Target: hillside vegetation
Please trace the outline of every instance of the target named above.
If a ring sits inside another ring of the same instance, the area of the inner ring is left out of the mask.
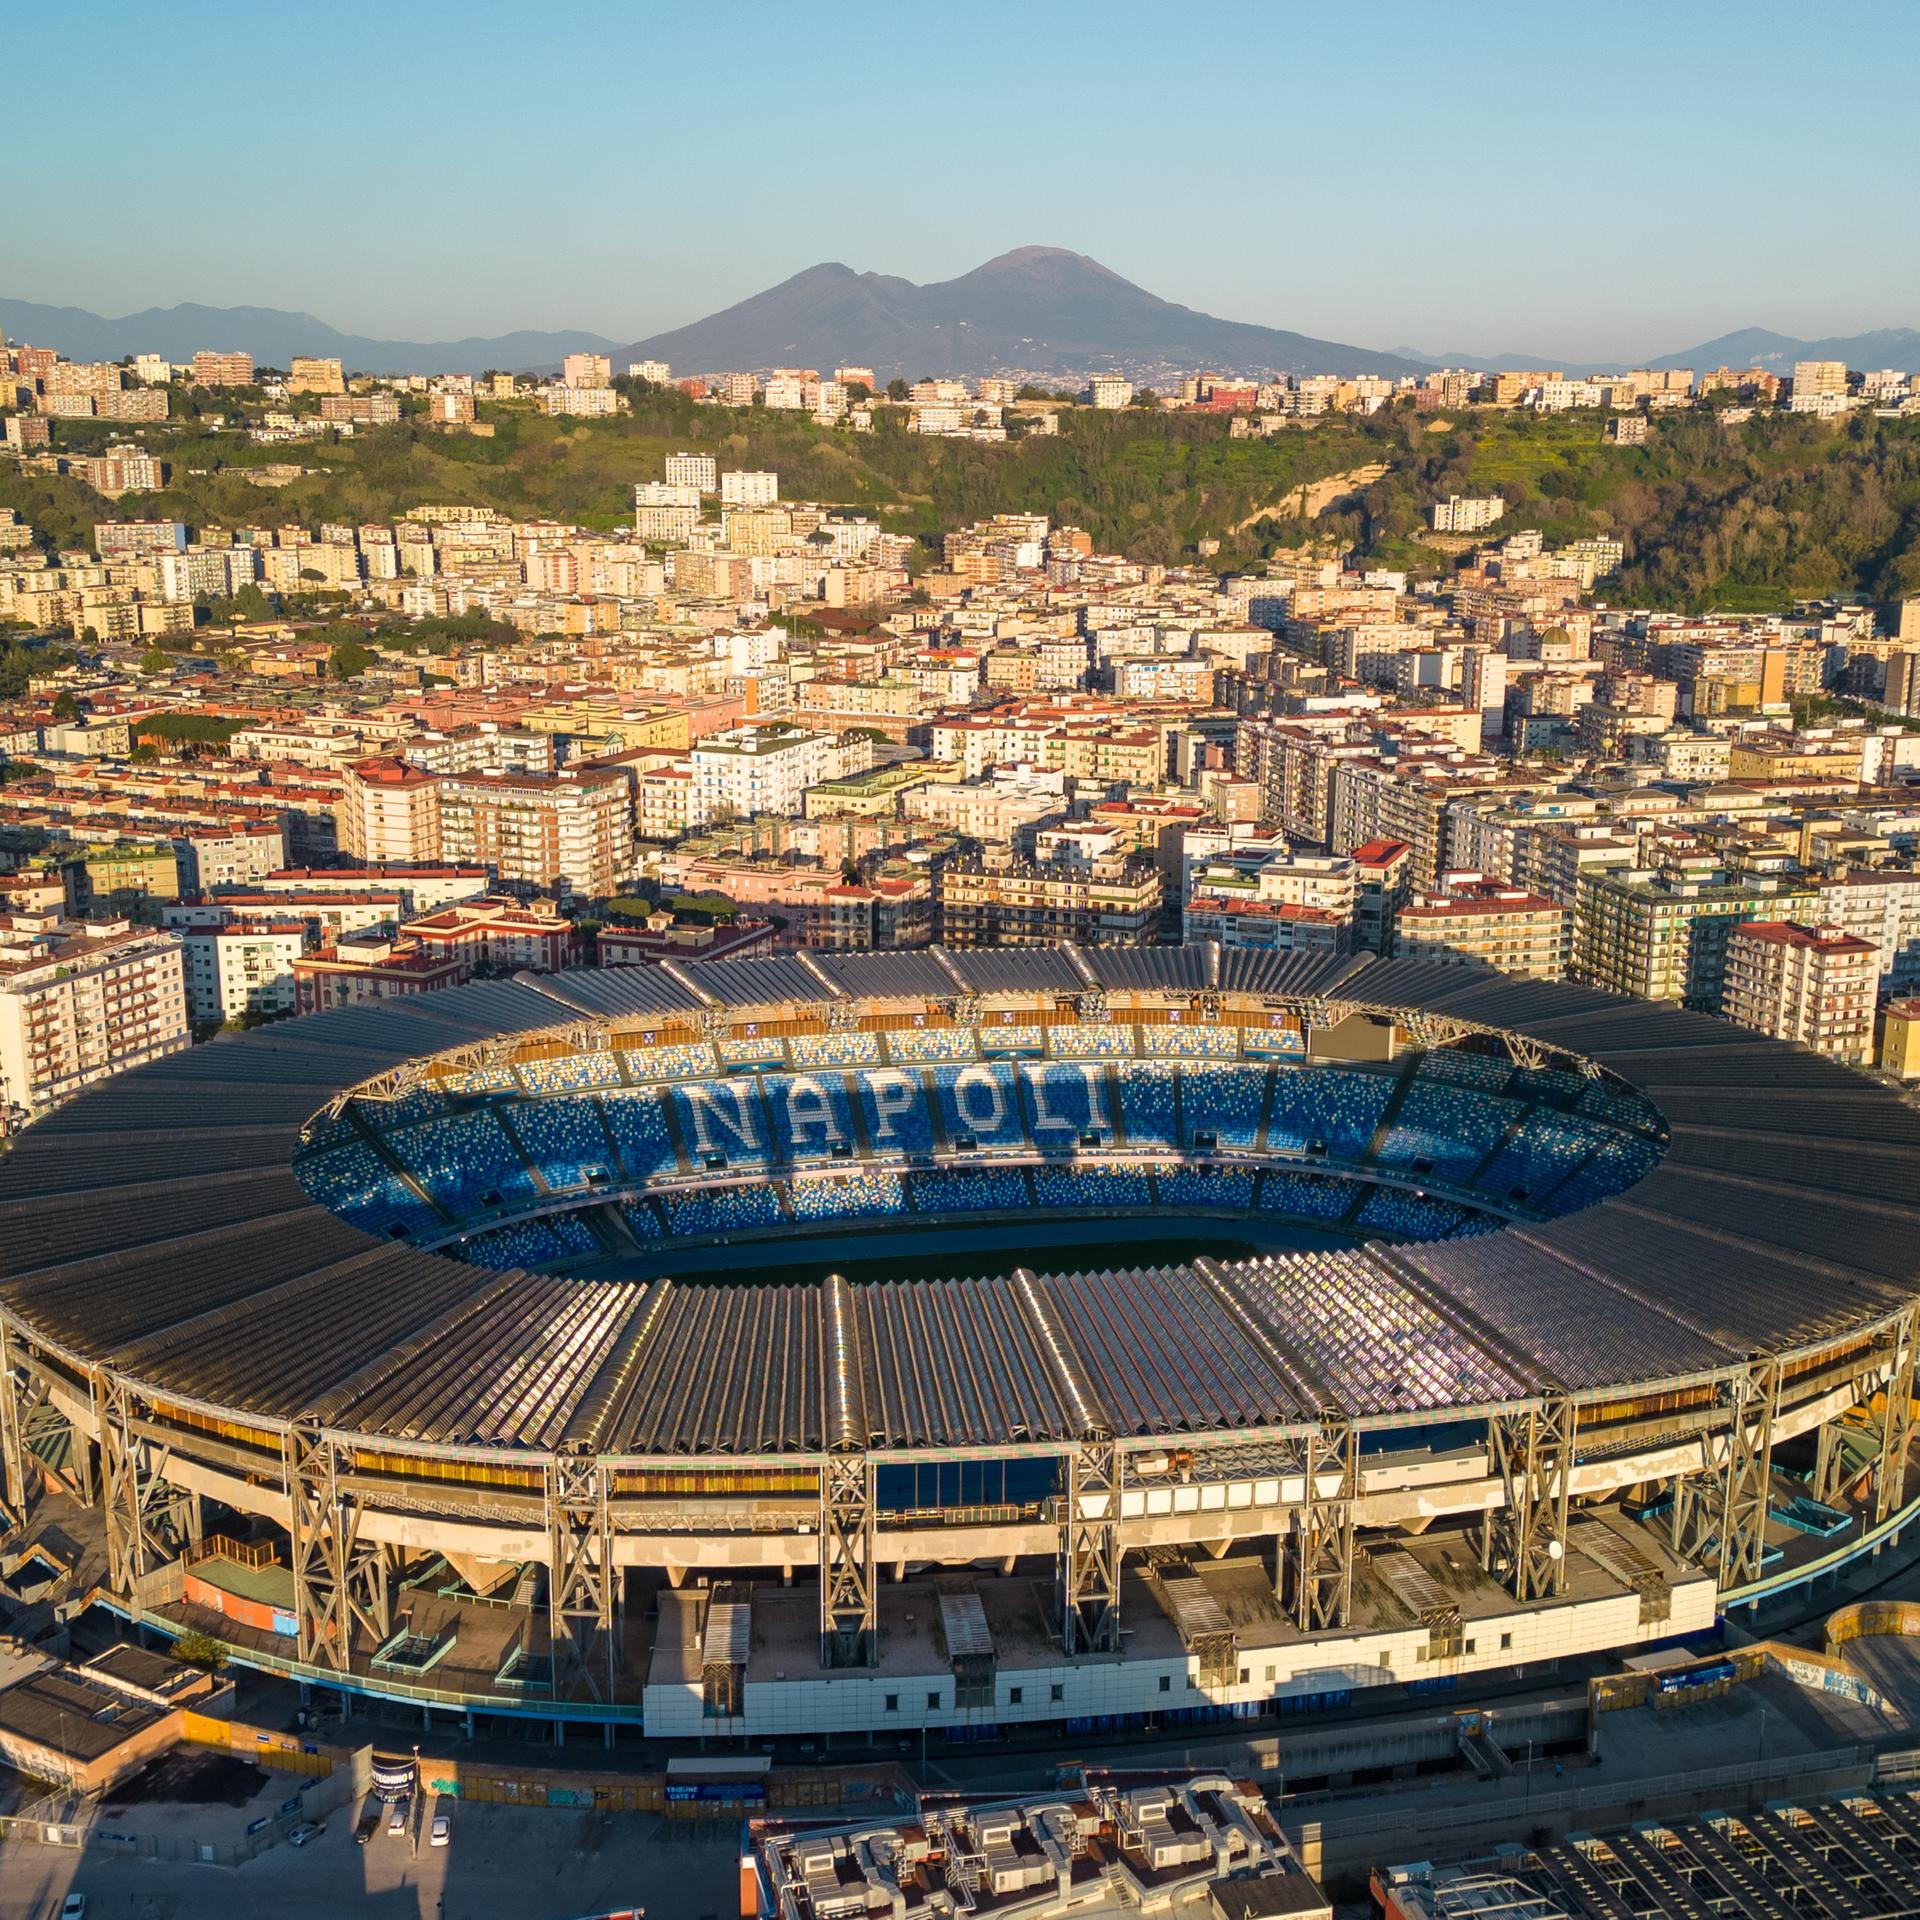
[[[107,503],[76,478],[0,469],[0,506],[14,506],[55,546],[86,546],[95,520],[139,516],[178,517],[193,526],[383,521],[420,504],[462,502],[609,530],[629,522],[633,484],[660,477],[668,451],[709,450],[725,465],[778,468],[785,497],[821,500],[873,513],[936,556],[939,534],[998,511],[1033,511],[1085,528],[1101,548],[1166,565],[1196,559],[1201,540],[1220,541],[1216,566],[1244,566],[1316,534],[1333,534],[1373,561],[1435,574],[1453,562],[1422,541],[1428,504],[1452,492],[1502,491],[1511,505],[1504,527],[1537,526],[1552,540],[1612,533],[1628,550],[1615,599],[1682,609],[1777,607],[1797,597],[1838,594],[1885,602],[1920,590],[1920,421],[1816,420],[1768,414],[1731,428],[1708,409],[1659,416],[1645,447],[1608,445],[1599,414],[1466,413],[1439,419],[1401,407],[1368,421],[1329,419],[1268,438],[1234,439],[1218,417],[1063,409],[1059,434],[988,444],[910,436],[889,412],[870,435],[825,429],[798,415],[697,406],[679,393],[638,389],[631,414],[607,421],[550,420],[519,403],[481,409],[493,437],[441,434],[412,419],[347,439],[260,446],[184,417],[144,437],[173,467],[166,491]],[[1306,519],[1303,488],[1379,462],[1388,470],[1360,496]],[[314,469],[283,487],[254,485],[247,471],[286,463]],[[63,422],[58,438],[71,449],[107,439],[104,425]]]

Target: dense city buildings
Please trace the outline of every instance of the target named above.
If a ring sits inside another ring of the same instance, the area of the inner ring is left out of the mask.
[[[417,991],[506,966],[546,972],[717,949],[718,935],[786,953],[1077,943],[1435,959],[1677,1002],[1870,1065],[1877,1008],[1920,990],[1920,733],[1920,601],[1888,609],[1817,599],[1765,614],[1688,614],[1614,599],[1627,545],[1604,528],[1549,540],[1517,485],[1451,484],[1418,505],[1429,566],[1382,566],[1313,530],[1253,561],[1133,561],[1044,511],[1003,511],[911,538],[886,513],[803,497],[744,435],[722,444],[698,424],[742,407],[805,417],[784,430],[852,437],[890,427],[987,439],[1060,432],[1061,409],[1216,420],[1223,446],[1344,416],[1585,417],[1595,460],[1634,458],[1672,413],[1742,402],[1898,417],[1910,386],[1808,362],[1782,383],[1651,370],[1583,379],[1560,369],[1251,381],[1211,369],[1163,382],[1096,368],[1077,403],[1007,375],[875,386],[872,367],[778,367],[672,379],[668,365],[576,351],[549,377],[369,376],[333,358],[297,357],[284,375],[220,348],[124,368],[11,345],[7,456],[24,473],[71,476],[105,499],[81,549],[0,508],[0,617],[63,652],[0,705],[0,877],[52,874],[67,922],[172,932],[195,1027],[257,1024],[327,999]],[[631,478],[632,522],[586,525],[444,497],[307,523],[274,510],[203,525],[142,510],[176,465],[165,433],[117,424],[69,456],[60,424],[181,385],[221,393],[225,434],[353,445],[411,418],[463,435],[554,412],[616,437],[647,392],[671,397],[683,423]],[[1875,991],[1836,1034],[1810,1028],[1800,986],[1754,951],[1759,923],[1835,929],[1868,950]],[[281,913],[269,875],[295,868],[349,879],[293,887]],[[533,919],[524,943],[471,931],[515,912]],[[444,867],[474,876],[451,895],[404,878]]]

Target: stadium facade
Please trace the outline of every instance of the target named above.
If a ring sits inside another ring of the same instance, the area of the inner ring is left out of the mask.
[[[21,1138],[0,1166],[0,1459],[13,1520],[97,1542],[99,1596],[165,1631],[214,1630],[241,1660],[337,1689],[458,1710],[640,1725],[657,1736],[1101,1725],[1240,1714],[1692,1633],[1725,1608],[1893,1536],[1907,1518],[1920,1247],[1920,1117],[1883,1088],[1803,1051],[1676,1009],[1444,964],[1244,954],[1200,948],[797,957],[520,978],[308,1018],[171,1058],[82,1097]],[[1039,1257],[981,1255],[982,1280],[786,1283],[730,1276],[806,1241],[873,1257],[987,1226],[1096,1221],[1109,1241],[1206,1229],[1292,1250],[1084,1274]]]

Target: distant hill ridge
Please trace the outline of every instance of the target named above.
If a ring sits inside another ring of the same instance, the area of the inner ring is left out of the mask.
[[[1010,369],[1062,380],[1109,368],[1276,376],[1327,373],[1417,374],[1440,364],[1501,370],[1553,366],[1575,373],[1618,371],[1629,364],[1669,367],[1759,366],[1784,373],[1797,358],[1838,358],[1857,368],[1920,367],[1920,330],[1902,327],[1808,341],[1754,327],[1641,362],[1600,362],[1553,354],[1380,351],[1217,317],[1159,298],[1085,256],[1058,247],[1016,248],[952,280],[924,284],[823,262],[718,313],[625,346],[593,331],[527,331],[441,342],[393,341],[346,333],[310,314],[260,307],[174,306],[109,319],[83,309],[0,298],[0,333],[85,359],[114,359],[149,351],[183,362],[201,348],[246,350],[262,365],[283,366],[296,354],[336,355],[352,370],[392,374],[548,370],[577,350],[609,354],[618,372],[632,359],[662,358],[684,374],[789,365],[873,367],[877,377],[970,376]]]

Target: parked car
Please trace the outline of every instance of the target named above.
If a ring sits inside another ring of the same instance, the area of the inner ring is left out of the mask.
[[[409,1817],[410,1803],[405,1799],[393,1803],[387,1825],[388,1835],[397,1836],[406,1833]]]
[[[302,1823],[293,1827],[288,1836],[289,1844],[296,1847],[303,1846],[325,1832],[325,1822],[317,1823]]]
[[[451,1829],[450,1816],[442,1812],[433,1818],[430,1831],[430,1845],[434,1847],[444,1847],[450,1845]]]
[[[378,1831],[381,1816],[378,1804],[369,1807],[361,1816],[356,1826],[355,1833],[356,1843],[363,1846],[368,1844]]]
[[[86,1912],[86,1897],[78,1893],[69,1893],[65,1898],[61,1909],[60,1920],[83,1920]]]

